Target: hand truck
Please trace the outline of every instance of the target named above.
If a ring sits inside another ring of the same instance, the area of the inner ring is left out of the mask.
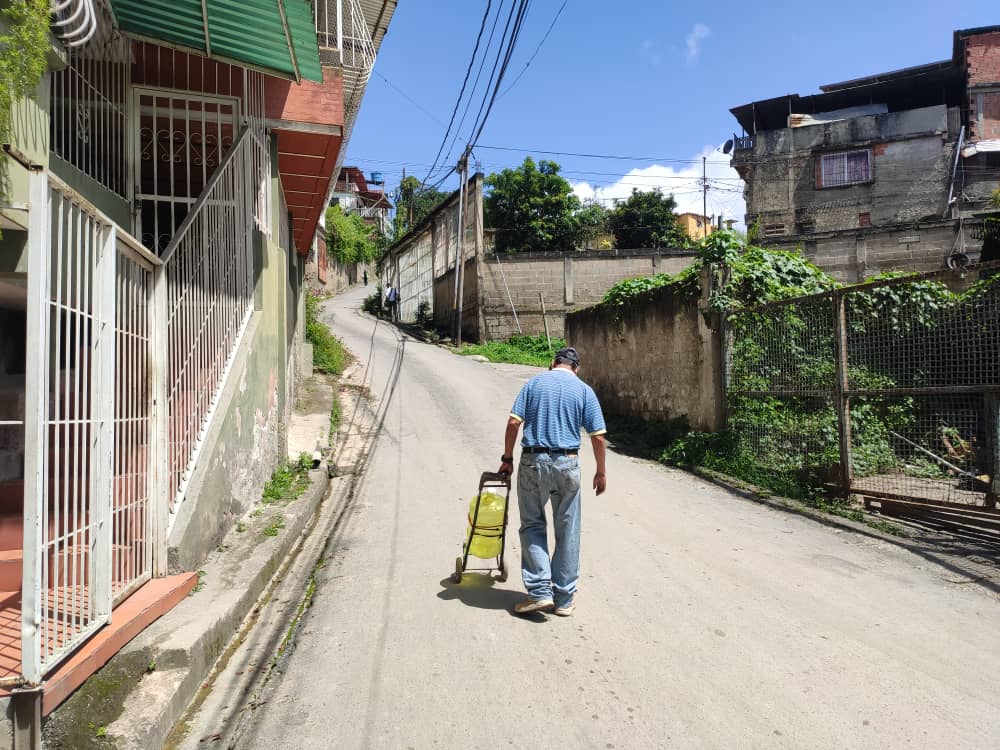
[[[470,570],[490,572],[496,569],[499,573],[498,579],[501,583],[507,580],[508,574],[504,564],[504,555],[511,485],[511,475],[506,473],[483,472],[481,476],[476,497],[475,507],[470,514],[468,533],[463,546],[463,555],[456,558],[455,569],[452,579],[455,583],[460,583],[465,572]],[[478,568],[469,568],[468,564],[473,537],[490,539],[499,536],[500,544],[496,567]],[[480,506],[486,489],[504,489],[503,500],[503,521],[501,526],[479,526]]]

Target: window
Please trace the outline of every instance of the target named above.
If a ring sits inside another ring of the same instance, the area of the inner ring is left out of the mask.
[[[764,227],[764,236],[770,237],[783,235],[786,233],[784,224],[778,223],[766,224]]]
[[[827,154],[820,157],[818,180],[818,187],[823,188],[857,184],[872,181],[871,158],[871,150],[860,150],[833,154]]]
[[[859,227],[871,227],[871,216],[870,212],[860,212],[859,215]]]

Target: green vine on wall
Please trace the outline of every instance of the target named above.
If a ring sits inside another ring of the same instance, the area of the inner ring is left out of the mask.
[[[49,0],[13,0],[10,6],[0,11],[0,16],[9,28],[0,35],[0,143],[11,142],[13,109],[18,100],[33,93],[47,67],[47,55],[50,47],[49,36]],[[0,198],[5,198],[6,186],[5,181],[0,178]]]

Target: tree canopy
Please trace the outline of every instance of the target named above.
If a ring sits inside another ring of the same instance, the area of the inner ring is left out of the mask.
[[[560,166],[553,161],[541,160],[537,163],[528,156],[520,167],[509,169],[487,176],[485,183],[489,191],[484,202],[487,225],[496,230],[496,249],[501,252],[514,251],[532,252],[574,249],[581,237],[580,200],[573,192],[569,182],[559,175]]]
[[[325,220],[327,255],[345,264],[374,261],[378,256],[381,246],[378,230],[368,224],[357,214],[343,212],[339,206],[331,206],[326,211]]]
[[[393,237],[397,240],[401,238],[413,227],[417,225],[447,198],[449,193],[430,188],[421,191],[421,183],[417,178],[411,175],[406,177],[401,181],[397,190],[396,211],[393,221]]]
[[[689,239],[679,225],[675,214],[676,202],[672,195],[664,196],[659,189],[642,193],[633,187],[632,194],[612,210],[608,218],[608,225],[615,238],[617,247],[630,249],[643,248],[655,248],[667,246],[683,247],[689,244]]]

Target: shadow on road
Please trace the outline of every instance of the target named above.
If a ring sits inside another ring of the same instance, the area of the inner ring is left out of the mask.
[[[517,616],[512,613],[515,604],[525,598],[525,593],[509,589],[495,587],[496,581],[489,575],[473,573],[467,573],[460,584],[456,584],[449,576],[440,582],[442,589],[436,596],[445,601],[457,600],[470,607],[492,610],[504,610],[521,619],[532,622],[546,622],[546,617],[540,613],[535,613],[529,616]]]

